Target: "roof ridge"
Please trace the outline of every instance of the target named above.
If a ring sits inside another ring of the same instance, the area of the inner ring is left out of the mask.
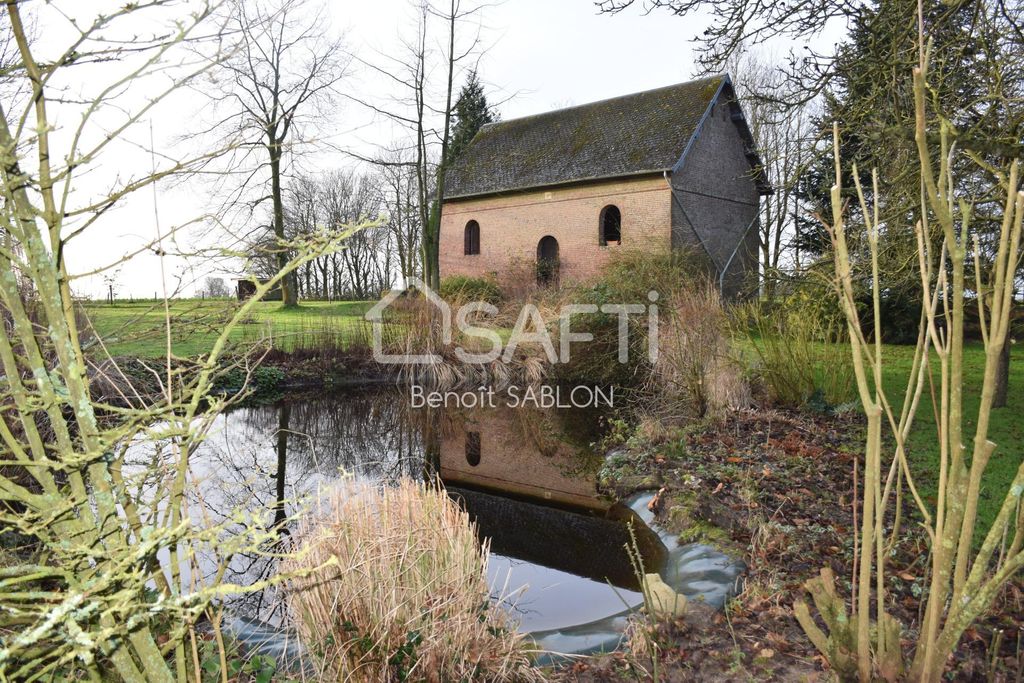
[[[505,119],[485,124],[480,130],[490,129],[507,124],[511,124],[533,119],[562,113],[576,109],[590,107],[600,104],[663,91],[682,86],[702,82],[726,79],[729,75],[726,71],[715,75],[683,81],[663,86],[605,98],[584,103],[568,106],[510,119]]]

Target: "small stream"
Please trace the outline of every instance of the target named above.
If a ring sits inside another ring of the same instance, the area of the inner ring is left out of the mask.
[[[678,546],[674,536],[658,529],[646,507],[651,494],[641,494],[620,503],[598,496],[596,480],[604,459],[592,446],[600,438],[605,416],[595,409],[537,409],[505,406],[470,409],[411,409],[406,392],[389,387],[339,392],[315,399],[285,400],[273,405],[239,408],[219,417],[210,437],[189,460],[197,484],[190,505],[201,506],[209,519],[220,521],[235,508],[282,521],[319,490],[346,475],[384,484],[406,477],[440,477],[450,495],[465,507],[491,545],[489,575],[494,597],[546,651],[570,654],[613,649],[618,645],[626,617],[642,603],[637,578],[625,548],[631,524],[646,572],[658,571],[668,584],[689,598],[720,607],[734,589],[744,567],[711,548],[696,544]],[[294,653],[294,641],[281,628],[281,606],[272,590],[233,598],[228,606],[235,635],[270,654]],[[269,557],[235,556],[225,578],[244,585],[267,578],[276,570]]]

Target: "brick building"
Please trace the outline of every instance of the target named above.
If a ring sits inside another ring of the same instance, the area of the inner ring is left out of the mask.
[[[704,256],[731,296],[739,293],[754,280],[757,270],[759,196],[768,193],[751,135],[727,74],[485,126],[449,172],[441,222],[440,275],[494,276],[501,281],[526,268],[545,281],[576,281],[594,276],[615,250],[687,247]]]

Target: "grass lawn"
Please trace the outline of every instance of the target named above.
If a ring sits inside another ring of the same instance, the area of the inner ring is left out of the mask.
[[[984,474],[978,509],[980,528],[987,531],[997,514],[1003,498],[1024,456],[1024,402],[1024,350],[1015,347],[1012,349],[1007,407],[992,410],[988,438],[997,444]],[[933,511],[939,470],[939,451],[935,431],[937,407],[933,403],[929,388],[926,383],[908,443],[908,452],[918,490]],[[981,383],[985,360],[984,350],[980,342],[967,342],[964,351],[965,394],[963,399],[964,423],[964,441],[970,458],[980,401]],[[915,347],[886,344],[883,348],[883,382],[886,393],[897,414],[902,404],[913,359]],[[735,343],[743,362],[757,362],[749,345],[762,343],[756,338],[741,338]],[[794,354],[793,358],[818,357],[818,364],[837,358],[834,349],[819,349],[816,354]],[[938,358],[933,352],[930,363],[934,385],[937,392],[940,383]],[[850,399],[859,403],[855,385],[851,385]],[[913,500],[907,495],[908,509],[916,509]],[[890,458],[893,451],[889,447],[882,454]],[[889,431],[886,423],[882,433]]]
[[[356,301],[330,302],[304,302],[296,309],[285,309],[280,302],[258,302],[250,318],[236,327],[230,338],[232,342],[247,343],[270,338],[277,348],[315,345],[319,342],[328,342],[333,346],[343,345],[363,332],[363,315],[376,302]],[[86,302],[81,307],[92,328],[102,339],[111,355],[123,355],[148,358],[163,356],[166,348],[164,314],[162,301],[129,302]],[[176,300],[171,303],[172,347],[175,356],[194,357],[208,352],[237,302],[232,300]],[[89,351],[92,355],[103,354],[98,346],[92,345]]]
[[[984,475],[978,510],[980,529],[987,530],[996,516],[1005,494],[1024,456],[1024,372],[1024,354],[1015,346],[1012,351],[1007,407],[991,410],[989,439],[997,444]],[[926,384],[910,439],[909,452],[913,472],[924,473],[925,479],[917,483],[927,503],[934,504],[939,468],[939,451],[935,436],[937,406],[933,404]],[[964,369],[966,392],[963,400],[965,420],[964,444],[970,457],[980,401],[981,379],[985,361],[984,351],[980,343],[965,344]],[[884,384],[887,394],[896,405],[901,405],[915,350],[912,346],[886,346],[884,350]],[[936,391],[940,382],[938,360],[933,354],[931,363]],[[914,506],[908,495],[909,506]]]

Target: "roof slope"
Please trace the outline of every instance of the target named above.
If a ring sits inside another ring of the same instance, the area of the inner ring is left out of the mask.
[[[450,199],[518,190],[584,180],[617,177],[672,169],[683,153],[726,77],[721,75],[537,115],[489,124],[483,127],[446,176],[446,198]]]

